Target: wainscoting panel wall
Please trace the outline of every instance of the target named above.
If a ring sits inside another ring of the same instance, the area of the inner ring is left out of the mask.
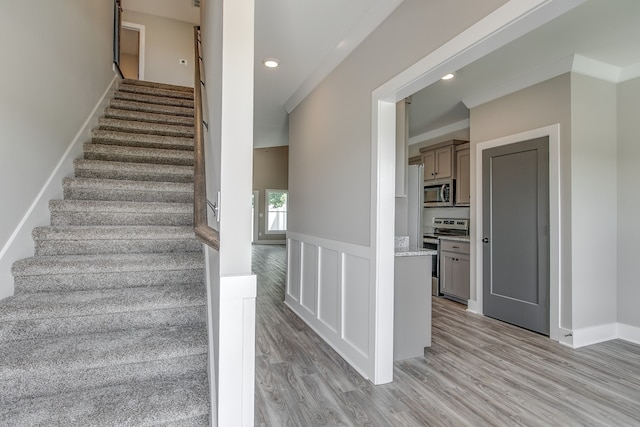
[[[338,242],[290,232],[287,236],[288,268],[285,303],[359,372],[370,379],[372,363],[371,344],[373,331],[369,326],[372,291],[370,277],[370,248]]]

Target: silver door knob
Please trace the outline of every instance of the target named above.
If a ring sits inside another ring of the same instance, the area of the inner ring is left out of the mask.
[[[490,240],[486,237],[482,239],[483,244],[484,243],[488,243],[489,241]]]

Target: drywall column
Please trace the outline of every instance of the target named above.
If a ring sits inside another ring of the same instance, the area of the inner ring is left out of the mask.
[[[617,147],[616,84],[572,72],[571,77],[571,184],[572,288],[572,323],[574,348],[616,337],[617,305],[617,255]]]
[[[637,115],[640,110],[640,77],[619,84],[617,90],[618,136],[617,167],[618,196],[617,211],[618,218],[617,241],[617,251],[618,261],[617,266],[618,290],[617,297],[618,319],[621,337],[640,343],[640,310],[638,310],[638,301],[640,301],[640,286],[638,286],[638,277],[640,277],[640,245],[640,223],[637,219],[640,215],[640,193],[637,186],[640,181],[640,145],[637,140],[640,133],[640,122]]]
[[[207,135],[206,151],[209,156],[207,173],[208,197],[214,201],[220,191],[220,222],[209,219],[210,225],[220,230],[220,252],[207,249],[207,260],[209,307],[210,354],[212,394],[212,424],[220,426],[252,426],[254,422],[255,340],[255,313],[256,279],[251,272],[251,212],[253,133],[252,129],[253,111],[254,0],[212,0],[201,3],[202,40],[206,87],[205,97],[207,106],[210,131]]]

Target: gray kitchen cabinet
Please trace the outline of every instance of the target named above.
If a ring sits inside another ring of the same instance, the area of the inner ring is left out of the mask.
[[[425,167],[424,166],[425,181],[440,179],[452,178],[454,169],[453,158],[453,145],[442,147],[422,152],[422,161]]]
[[[469,243],[443,240],[441,243],[440,258],[440,281],[441,291],[444,295],[452,297],[460,302],[467,303],[470,295],[470,270]]]
[[[470,190],[471,186],[470,177],[470,151],[469,144],[464,144],[456,147],[456,181],[455,185],[456,189],[455,196],[455,205],[466,206],[470,205]]]

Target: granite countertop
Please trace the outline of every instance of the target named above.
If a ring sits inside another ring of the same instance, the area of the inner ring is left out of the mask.
[[[414,256],[436,256],[438,251],[433,250],[418,248],[401,247],[399,248],[395,248],[395,257]]]
[[[470,237],[468,236],[439,236],[439,239],[442,240],[456,241],[463,242],[470,242]]]
[[[395,236],[395,257],[406,256],[433,256],[437,255],[437,251],[433,250],[426,249],[413,247],[409,247],[409,236]]]

